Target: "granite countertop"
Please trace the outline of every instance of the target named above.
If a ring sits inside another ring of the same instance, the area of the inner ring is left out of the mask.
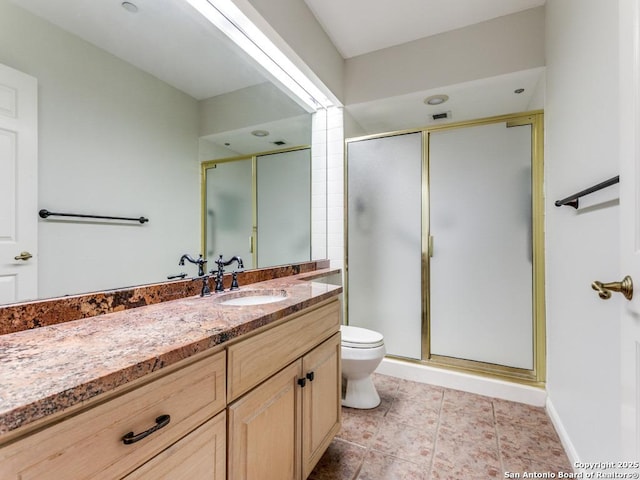
[[[211,348],[342,293],[342,287],[312,280],[340,270],[321,270],[242,286],[240,292],[251,290],[286,290],[287,299],[274,303],[250,306],[227,306],[220,303],[224,297],[237,296],[237,291],[202,297],[196,296],[4,335],[0,335],[0,444],[4,436],[35,421],[59,412],[200,352]]]

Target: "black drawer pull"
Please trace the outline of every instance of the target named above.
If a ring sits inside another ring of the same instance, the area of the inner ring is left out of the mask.
[[[123,436],[122,439],[123,443],[127,445],[135,443],[143,439],[158,430],[164,427],[169,424],[170,420],[170,415],[162,415],[156,418],[156,425],[145,431],[141,433],[137,434],[130,432]]]
[[[314,379],[314,372],[312,371],[308,373],[307,372],[306,377],[307,379],[312,382]]]
[[[306,384],[306,378],[303,377],[298,379],[297,382],[299,386],[304,387]]]

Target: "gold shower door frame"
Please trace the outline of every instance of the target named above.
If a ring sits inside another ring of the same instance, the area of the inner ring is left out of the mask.
[[[544,209],[544,184],[543,127],[544,115],[542,111],[532,111],[442,125],[426,127],[419,129],[391,132],[347,139],[345,143],[411,133],[422,132],[422,293],[422,359],[418,360],[390,355],[388,357],[410,362],[511,381],[533,386],[543,386],[546,379],[545,312]],[[457,129],[505,122],[509,127],[531,125],[531,174],[532,202],[531,206],[533,258],[532,270],[533,286],[532,297],[533,369],[525,369],[431,354],[430,348],[430,270],[431,236],[430,232],[429,165],[429,142],[431,132]],[[348,320],[348,236],[345,233],[345,251],[346,265],[345,280],[346,312]],[[345,232],[348,232],[348,197],[347,161],[345,165]]]

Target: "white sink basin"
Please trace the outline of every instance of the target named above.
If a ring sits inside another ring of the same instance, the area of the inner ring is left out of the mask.
[[[274,303],[284,300],[288,297],[286,293],[283,289],[282,291],[250,291],[234,293],[232,298],[225,299],[220,302],[221,305],[244,306],[260,305]]]

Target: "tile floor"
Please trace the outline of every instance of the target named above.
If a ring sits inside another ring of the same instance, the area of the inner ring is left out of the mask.
[[[370,410],[343,408],[342,429],[310,476],[309,480],[481,480],[496,478],[509,478],[505,472],[522,473],[573,472],[556,433],[544,409],[381,375],[374,373],[374,382],[382,399],[380,407]]]

